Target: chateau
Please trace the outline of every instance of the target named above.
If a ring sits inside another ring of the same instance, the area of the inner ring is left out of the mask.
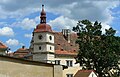
[[[37,25],[33,32],[33,36],[31,41],[30,50],[32,54],[32,59],[35,61],[40,61],[48,63],[57,64],[65,65],[68,66],[68,69],[65,69],[63,73],[63,77],[73,77],[73,76],[80,68],[79,64],[75,64],[75,60],[74,58],[77,54],[78,49],[78,45],[74,43],[76,42],[75,41],[77,37],[78,36],[74,33],[71,33],[69,29],[63,29],[62,32],[54,32],[51,27],[50,25],[46,24],[46,13],[44,9],[44,5],[42,5],[42,9],[40,18],[41,20],[40,19],[40,24]]]
[[[46,23],[46,13],[44,9],[44,5],[42,5],[42,10],[40,14],[40,22],[33,31],[32,36],[33,34],[31,41],[31,43],[29,49],[26,49],[25,46],[24,46],[13,53],[12,53],[6,55],[13,57],[26,59],[34,61],[36,61],[40,62],[53,64],[60,65],[68,66],[68,68],[63,70],[63,75],[61,76],[66,77],[73,77],[76,73],[79,69],[80,71],[80,66],[79,64],[75,64],[75,59],[74,59],[77,54],[77,52],[79,48],[79,47],[75,42],[77,38],[77,34],[73,33],[68,29],[62,29],[61,32],[55,32],[53,31],[51,26],[50,25]]]

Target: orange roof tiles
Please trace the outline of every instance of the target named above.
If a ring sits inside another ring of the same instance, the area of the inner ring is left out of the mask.
[[[55,40],[55,52],[56,54],[60,54],[63,55],[61,54],[68,55],[76,55],[79,48],[78,44],[75,43],[76,39],[77,39],[77,35],[74,33],[70,34],[70,43],[68,43],[68,42],[63,35],[62,32],[54,32]]]
[[[17,53],[28,53],[30,51],[28,49],[24,48],[20,48],[16,51],[14,52]]]
[[[0,49],[3,48],[4,49],[8,47],[5,45],[1,42],[0,43]]]
[[[94,70],[82,70],[78,70],[76,74],[75,73],[74,77],[88,77],[92,71],[94,72]]]
[[[26,49],[23,45],[23,47],[18,49],[18,50],[13,53],[14,58],[15,57],[22,58],[29,54],[30,54],[30,53],[29,49]]]
[[[38,24],[35,30],[33,31],[36,32],[52,32],[51,26],[45,23],[41,23],[43,24]]]
[[[60,54],[65,55],[77,55],[77,52],[71,51],[66,51],[62,50],[64,51],[60,50],[55,50],[55,54],[57,54],[62,55]]]

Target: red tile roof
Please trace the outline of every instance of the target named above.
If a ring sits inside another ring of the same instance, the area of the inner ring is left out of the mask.
[[[94,72],[94,70],[82,70],[78,70],[76,74],[75,73],[74,77],[88,77],[92,71]]]
[[[60,50],[55,50],[55,54],[62,55],[77,55],[77,52],[73,51],[66,51],[62,50],[64,51]]]
[[[7,47],[8,46],[4,45],[1,41],[0,44],[0,49],[6,49]]]
[[[76,55],[79,48],[78,44],[75,43],[75,42],[77,38],[77,34],[74,33],[70,34],[70,43],[68,43],[68,42],[63,35],[62,32],[54,32],[55,40],[55,54],[59,54],[63,55],[61,54],[66,55],[64,54],[69,55]]]
[[[19,48],[18,50],[13,53],[13,55],[14,57],[23,58],[27,55],[31,53],[30,52],[29,49],[25,48]]]
[[[25,48],[25,46],[23,46],[16,51],[13,53],[26,53],[30,52],[29,49]]]
[[[33,31],[36,32],[52,32],[51,26],[45,23],[41,23],[43,24],[38,24],[35,30]]]

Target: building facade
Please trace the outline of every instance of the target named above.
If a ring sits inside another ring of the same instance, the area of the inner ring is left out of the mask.
[[[37,25],[33,32],[33,36],[31,41],[30,50],[33,56],[32,60],[33,59],[35,61],[40,61],[48,63],[56,64],[60,65],[59,64],[68,66],[68,69],[64,70],[63,75],[63,77],[73,77],[73,76],[80,68],[79,64],[75,64],[75,62],[76,62],[74,58],[77,54],[77,52],[79,48],[79,47],[75,42],[76,38],[77,40],[77,35],[75,33],[71,33],[69,29],[63,29],[62,32],[54,32],[51,27],[51,26],[46,23],[46,13],[44,9],[44,5],[42,5],[42,9],[40,18],[41,20],[40,19],[40,24]]]
[[[6,56],[0,55],[0,77],[63,77],[63,71],[66,67],[61,65],[57,65],[46,63],[34,61],[26,60],[23,59],[10,57]]]

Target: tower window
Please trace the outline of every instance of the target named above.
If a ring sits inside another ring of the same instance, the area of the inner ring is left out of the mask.
[[[41,50],[41,46],[39,46],[39,50]]]
[[[49,36],[49,39],[52,40],[52,36]]]
[[[52,47],[50,45],[50,50],[52,50]]]
[[[40,35],[37,37],[41,40],[42,39],[42,35]]]

